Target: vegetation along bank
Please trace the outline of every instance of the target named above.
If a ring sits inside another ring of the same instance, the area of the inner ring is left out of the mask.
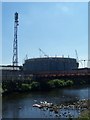
[[[45,90],[50,90],[58,88],[61,88],[72,87],[76,85],[77,87],[77,84],[73,81],[75,80],[71,80],[67,79],[69,80],[59,79],[54,79],[50,80],[37,80],[39,81],[35,80],[30,80],[26,81],[16,80],[13,81],[13,80],[3,82],[2,85],[2,89],[3,93],[18,92],[24,92],[37,91],[38,90],[39,91],[43,90],[47,91]],[[85,85],[85,81],[82,81],[81,84],[79,82],[79,86],[80,85]]]

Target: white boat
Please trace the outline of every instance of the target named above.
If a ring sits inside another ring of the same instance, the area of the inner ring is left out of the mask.
[[[42,106],[38,104],[33,104],[33,107],[36,107],[41,108]]]

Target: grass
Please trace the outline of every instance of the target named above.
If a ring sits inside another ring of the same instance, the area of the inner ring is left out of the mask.
[[[90,110],[85,110],[87,111],[83,111],[77,120],[90,120]]]
[[[88,105],[88,109],[87,109],[82,112],[81,113],[78,119],[79,120],[90,120],[90,99],[86,101],[87,105]]]

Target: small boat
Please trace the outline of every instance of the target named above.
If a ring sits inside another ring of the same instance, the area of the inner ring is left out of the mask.
[[[42,108],[42,106],[38,104],[33,104],[33,108],[34,107]]]

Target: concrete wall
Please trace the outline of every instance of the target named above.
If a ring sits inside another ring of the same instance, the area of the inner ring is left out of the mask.
[[[23,76],[23,72],[18,70],[2,70],[2,76],[0,75],[2,78],[2,82],[5,81],[6,81],[9,80],[7,81],[12,80],[18,80],[16,79],[20,77],[18,76]],[[1,71],[1,70],[0,69],[0,71]]]

